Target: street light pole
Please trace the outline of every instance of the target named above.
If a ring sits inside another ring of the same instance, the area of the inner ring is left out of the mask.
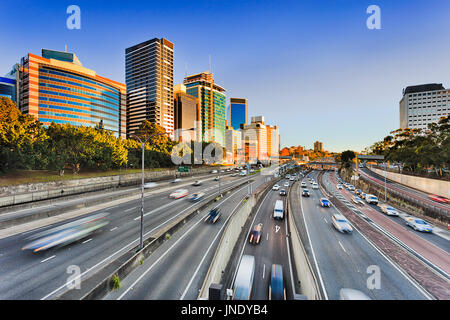
[[[385,198],[385,202],[387,202],[387,198],[386,187],[386,170],[387,170],[386,166],[387,166],[385,162],[384,178],[384,184]]]

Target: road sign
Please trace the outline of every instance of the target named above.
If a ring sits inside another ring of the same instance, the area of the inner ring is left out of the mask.
[[[185,166],[179,166],[178,168],[178,172],[189,172],[189,167]]]

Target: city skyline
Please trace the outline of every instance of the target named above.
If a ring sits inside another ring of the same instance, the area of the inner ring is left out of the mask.
[[[3,22],[10,32],[2,33],[0,40],[9,46],[0,54],[0,69],[3,75],[27,52],[38,54],[43,47],[62,51],[66,44],[69,52],[76,52],[83,62],[99,74],[119,82],[125,83],[125,64],[123,53],[126,48],[153,38],[166,38],[175,43],[174,64],[174,84],[182,83],[184,76],[208,70],[211,55],[212,70],[218,83],[227,88],[227,106],[230,97],[241,96],[249,100],[249,117],[262,114],[280,127],[281,147],[296,145],[312,145],[315,140],[323,141],[331,152],[349,149],[360,151],[399,127],[398,105],[405,87],[424,83],[442,83],[447,89],[450,82],[448,71],[450,63],[445,57],[449,44],[436,42],[442,38],[435,30],[447,30],[450,24],[444,17],[446,4],[436,1],[422,3],[415,1],[377,2],[381,9],[381,30],[366,29],[366,3],[351,1],[344,7],[334,2],[308,3],[285,2],[282,6],[270,2],[246,3],[210,2],[158,4],[154,2],[140,3],[140,11],[136,12],[134,3],[109,2],[107,7],[100,4],[80,1],[82,25],[80,30],[68,30],[65,25],[67,2],[45,7],[45,1],[35,2],[24,1],[18,4],[3,3],[1,12],[6,13],[13,9],[20,10],[26,24],[15,20],[9,15],[0,13]],[[189,15],[193,19],[203,14],[223,41],[188,38],[189,32],[196,31],[202,26],[191,26],[183,30],[182,12],[195,6],[197,10]],[[133,20],[125,26],[116,23],[119,13],[125,17],[133,14]],[[371,118],[370,126],[358,119]],[[25,27],[29,36],[22,42]],[[430,50],[437,43],[442,50]],[[40,28],[28,29],[32,24],[38,24]],[[144,19],[154,13],[156,19]],[[52,30],[41,34],[38,29]],[[172,15],[180,21],[173,23]]]

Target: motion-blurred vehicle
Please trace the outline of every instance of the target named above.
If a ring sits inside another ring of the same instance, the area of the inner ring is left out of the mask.
[[[284,285],[283,274],[283,269],[281,265],[277,264],[273,264],[272,267],[271,274],[271,278],[269,288],[269,300],[286,300],[286,294]]]
[[[377,205],[378,203],[378,199],[375,195],[369,194],[368,193],[365,197],[366,202],[370,204],[374,204]]]
[[[312,185],[312,189],[319,189],[318,184],[314,182]]]
[[[288,174],[284,177],[287,179],[290,179],[290,174]]]
[[[157,186],[157,184],[153,182],[149,182],[144,184],[144,189],[147,189],[152,188]]]
[[[255,260],[254,256],[248,255],[243,255],[239,266],[235,281],[232,299],[235,300],[250,300],[251,293],[254,276],[255,264]]]
[[[181,179],[179,178],[175,178],[177,179],[172,180],[172,183],[176,183],[181,182]]]
[[[399,216],[398,211],[394,208],[390,206],[386,205],[381,205],[380,207],[382,212],[390,216]]]
[[[240,171],[239,175],[242,176],[248,175],[247,174],[245,170],[241,170],[243,171]]]
[[[255,225],[250,233],[249,243],[252,244],[259,244],[262,232],[263,225],[262,223],[258,223],[260,224]]]
[[[416,218],[411,218],[413,219],[408,219],[405,224],[417,231],[426,232],[430,232],[430,234],[433,230],[431,226],[427,222],[422,219]]]
[[[73,221],[35,234],[25,239],[28,240],[34,240],[23,247],[22,250],[31,250],[35,252],[43,251],[53,247],[61,247],[82,239],[110,223],[107,219],[108,213],[100,213],[94,215]]]
[[[339,232],[344,233],[351,233],[353,230],[350,224],[346,218],[343,215],[339,214],[333,214],[332,217],[332,223],[333,225]]]
[[[310,197],[310,193],[309,189],[303,189],[302,194],[302,196],[309,197]]]
[[[216,170],[212,170],[211,173],[214,174],[219,172]]]
[[[348,187],[349,191],[355,191],[355,187],[353,185],[349,185],[349,189]]]
[[[301,185],[302,188],[306,188],[307,186],[306,182],[302,182]]]
[[[338,189],[342,190],[343,188],[341,184],[339,184],[337,185],[337,189]]]
[[[220,208],[212,208],[209,213],[205,219],[204,222],[207,222],[214,223],[219,219],[221,215]]]
[[[342,288],[340,291],[340,299],[343,300],[372,300],[366,294],[361,291],[355,289],[347,288]]]
[[[199,180],[196,180],[193,185],[194,186],[198,186],[202,185],[203,182]]]
[[[363,205],[364,204],[363,200],[359,197],[358,196],[354,196],[353,195],[352,200],[355,204],[359,204]]]
[[[214,181],[219,181],[220,179],[220,177],[218,176],[214,178]]]
[[[273,190],[278,191],[280,187],[278,184],[275,184],[272,189]]]
[[[367,194],[363,192],[360,194],[360,197],[363,199],[365,199],[365,198]]]
[[[431,195],[427,196],[432,200],[440,203],[449,203],[450,201],[450,200],[442,196],[438,195],[433,194],[435,195]]]
[[[280,220],[284,218],[284,210],[283,201],[281,200],[277,200],[275,204],[275,205],[273,213],[273,218],[276,219]]]
[[[281,196],[286,196],[287,194],[286,190],[285,189],[281,189],[279,193]]]
[[[186,189],[180,189],[173,192],[169,195],[169,198],[178,199],[184,197],[188,195],[188,190]]]
[[[360,189],[356,189],[355,192],[356,195],[360,195],[362,192],[362,190]]]
[[[291,176],[290,179],[290,181],[295,181],[295,177],[293,176]]]
[[[285,182],[283,186],[285,187],[289,187],[290,186],[289,182]]]
[[[324,197],[320,199],[320,205],[323,207],[330,207],[331,205],[330,201],[326,198],[324,198]]]
[[[204,197],[205,193],[201,192],[196,193],[192,194],[189,198],[189,200],[194,202],[199,200]]]

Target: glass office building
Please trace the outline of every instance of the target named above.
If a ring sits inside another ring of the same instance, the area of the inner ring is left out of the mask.
[[[185,78],[184,83],[186,87],[186,93],[199,99],[202,125],[202,140],[206,142],[216,142],[225,147],[226,141],[225,140],[226,118],[226,102],[225,89],[214,82],[213,74],[209,72],[205,72],[193,75]]]
[[[126,89],[125,85],[97,75],[95,71],[83,67],[77,57],[72,53],[42,49],[42,57],[30,54],[23,58],[19,67],[20,80],[19,89],[19,107],[22,112],[34,115],[42,122],[44,126],[48,126],[53,122],[62,124],[67,123],[77,126],[81,125],[93,127],[100,124],[106,129],[114,132],[116,136],[126,137]]]
[[[7,97],[11,99],[11,100],[15,102],[16,100],[16,81],[13,79],[6,77],[0,77],[0,96]]]
[[[241,129],[244,125],[248,123],[248,101],[247,99],[239,98],[230,98],[230,124],[233,129],[237,130]]]

